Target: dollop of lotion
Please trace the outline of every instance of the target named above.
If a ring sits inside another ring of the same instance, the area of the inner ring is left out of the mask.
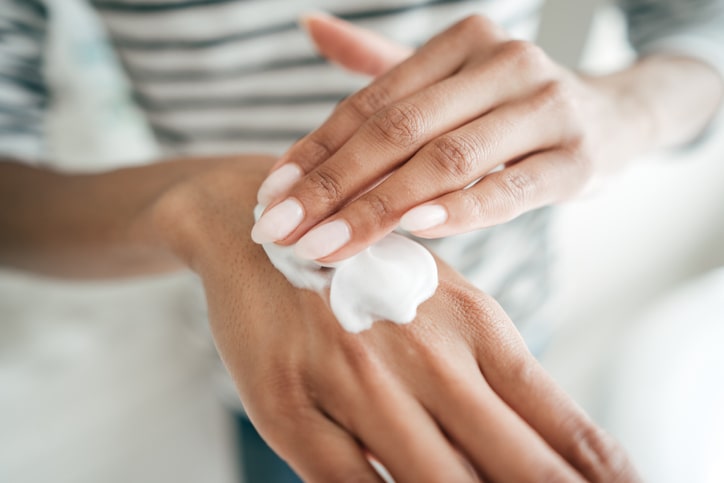
[[[396,233],[391,233],[378,242],[359,253],[332,266],[323,266],[315,262],[297,257],[292,247],[284,247],[271,243],[262,245],[271,262],[287,279],[294,287],[313,290],[321,294],[329,286],[331,311],[345,330],[352,333],[357,333],[370,328],[375,321],[386,320],[401,324],[411,323],[416,316],[418,306],[433,295],[438,285],[438,275],[435,260],[427,249],[418,243]],[[258,219],[264,208],[257,205],[254,216]]]

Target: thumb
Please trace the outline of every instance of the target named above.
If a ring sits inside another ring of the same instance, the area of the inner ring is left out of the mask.
[[[382,74],[412,54],[413,49],[395,42],[369,30],[358,27],[348,22],[324,13],[304,14],[300,19],[300,24],[306,31],[315,45],[319,53],[330,61],[354,72],[374,76]]]

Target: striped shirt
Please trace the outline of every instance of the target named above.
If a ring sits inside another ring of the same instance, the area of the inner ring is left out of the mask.
[[[132,85],[133,96],[145,114],[158,141],[168,155],[205,155],[254,152],[282,153],[290,144],[320,124],[338,101],[363,86],[368,80],[329,65],[321,59],[297,24],[298,15],[311,10],[323,10],[404,43],[417,45],[459,19],[474,13],[486,14],[516,37],[532,39],[542,0],[92,0]],[[531,319],[545,298],[549,260],[546,233],[550,211],[542,208],[500,227],[427,243],[480,287],[496,297],[518,323]],[[50,97],[43,75],[43,61],[52,2],[40,0],[0,0],[0,153],[32,159],[43,155],[42,122]],[[699,57],[724,71],[724,0],[622,0],[631,28],[630,39],[639,51],[669,50]]]

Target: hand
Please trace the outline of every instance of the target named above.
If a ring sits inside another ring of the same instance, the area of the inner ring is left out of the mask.
[[[324,302],[316,293],[294,289],[269,263],[261,248],[251,242],[253,194],[270,164],[262,161],[222,167],[190,178],[158,200],[153,217],[160,233],[165,233],[173,250],[194,267],[204,282],[213,334],[222,358],[235,381],[246,410],[263,437],[307,481],[380,481],[367,461],[369,453],[387,467],[396,481],[475,481],[478,477],[495,481],[629,481],[636,477],[620,449],[560,390],[529,353],[510,320],[493,300],[473,288],[451,269],[440,262],[440,286],[434,297],[420,307],[418,317],[411,325],[380,324],[356,336],[343,331]]]
[[[285,155],[259,191],[260,200],[281,212],[271,218],[287,220],[274,226],[263,218],[255,228],[254,239],[296,245],[299,256],[331,262],[351,256],[384,236],[398,225],[420,237],[441,237],[498,224],[537,207],[566,199],[582,190],[595,174],[605,172],[643,150],[650,138],[648,113],[626,87],[625,78],[584,78],[557,65],[532,43],[512,39],[486,18],[473,15],[435,37],[415,53],[334,18],[313,17],[306,22],[322,53],[350,68],[376,75],[391,68],[367,87],[343,101],[323,125],[300,141]],[[291,201],[274,207],[282,198]]]

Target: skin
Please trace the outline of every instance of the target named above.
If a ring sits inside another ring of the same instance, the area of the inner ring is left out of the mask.
[[[693,59],[663,55],[645,57],[620,72],[593,78],[563,69],[532,43],[512,39],[484,16],[471,16],[436,36],[416,52],[325,14],[306,17],[305,24],[323,55],[353,71],[378,76],[371,84],[344,100],[324,124],[294,145],[274,167],[295,164],[304,176],[297,182],[268,196],[267,211],[286,198],[298,202],[303,210],[301,222],[276,242],[285,245],[312,244],[314,230],[336,220],[346,226],[350,240],[326,255],[308,256],[330,263],[357,253],[396,228],[405,214],[417,206],[440,206],[447,218],[440,225],[415,231],[414,235],[433,239],[503,223],[527,211],[571,198],[582,191],[591,181],[622,166],[641,153],[684,143],[698,135],[720,105],[724,86],[718,74],[706,64]]]
[[[179,160],[91,175],[71,175],[0,161],[0,265],[63,277],[92,278],[140,275],[189,267],[199,275],[206,292],[211,328],[218,350],[237,386],[243,404],[262,436],[306,481],[381,481],[366,460],[370,454],[385,465],[397,481],[636,481],[636,475],[622,450],[567,397],[532,357],[514,326],[495,301],[467,283],[458,273],[439,261],[440,285],[436,294],[419,308],[418,317],[411,325],[381,324],[357,336],[345,332],[335,320],[324,300],[315,293],[293,288],[271,265],[260,247],[250,240],[255,193],[274,160],[259,156]]]
[[[250,239],[254,195],[275,161],[267,157],[239,156],[214,159],[186,159],[92,175],[69,175],[7,162],[0,162],[0,265],[63,277],[90,278],[142,275],[190,267],[205,284],[213,336],[252,420],[272,447],[308,481],[380,481],[367,462],[369,454],[382,462],[397,481],[633,481],[638,478],[620,448],[563,393],[530,355],[510,320],[495,302],[438,260],[441,286],[410,325],[379,324],[358,336],[343,332],[320,296],[291,287]],[[312,15],[305,24],[322,53],[347,68],[378,77],[371,85],[342,102],[326,123],[294,146],[274,167],[295,162],[305,177],[275,202],[289,195],[303,204],[304,220],[282,243],[294,243],[313,227],[339,218],[349,225],[352,241],[323,261],[333,261],[354,253],[389,232],[409,209],[427,203],[441,204],[449,215],[445,224],[415,234],[427,237],[443,236],[500,223],[530,209],[571,197],[595,178],[647,150],[683,143],[695,136],[713,114],[722,96],[722,80],[706,65],[690,59],[661,55],[641,60],[621,72],[592,79],[558,67],[531,43],[512,41],[486,18],[472,17],[448,29],[416,52],[329,17]],[[482,176],[486,176],[471,189],[461,190]]]

